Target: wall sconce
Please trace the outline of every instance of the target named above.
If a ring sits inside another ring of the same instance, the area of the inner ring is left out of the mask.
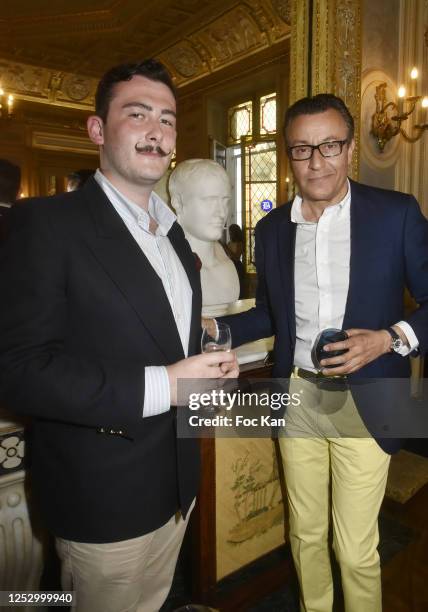
[[[398,97],[397,102],[386,102],[386,83],[381,83],[376,88],[375,98],[376,102],[376,111],[372,117],[372,125],[371,132],[376,139],[380,152],[383,152],[386,143],[392,138],[400,133],[407,142],[415,142],[420,139],[423,133],[428,127],[427,119],[428,111],[428,97],[413,95],[406,97],[406,90],[404,86],[400,86],[398,90]],[[409,135],[402,126],[402,123],[406,121],[416,109],[417,103],[421,100],[420,108],[418,110],[417,123],[412,126],[416,132],[414,136]],[[412,84],[412,93],[415,93],[416,87],[416,80],[418,77],[418,70],[414,67],[410,73]],[[392,112],[391,116],[388,111]]]
[[[14,109],[14,95],[5,93],[3,89],[0,86],[0,118],[12,118]]]

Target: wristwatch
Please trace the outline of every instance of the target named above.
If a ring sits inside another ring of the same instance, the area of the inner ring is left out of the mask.
[[[398,354],[404,345],[403,341],[397,332],[391,327],[390,326],[387,330],[388,332],[391,336],[391,343],[390,350]]]

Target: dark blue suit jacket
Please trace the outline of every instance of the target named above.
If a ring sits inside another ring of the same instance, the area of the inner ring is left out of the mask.
[[[428,349],[428,222],[422,214],[415,197],[401,193],[374,188],[351,181],[351,242],[350,279],[343,328],[384,329],[403,319],[404,302],[404,287],[408,287],[420,307],[406,319],[412,327],[419,341],[419,350],[423,355]],[[231,325],[234,346],[275,334],[275,362],[273,376],[289,378],[292,370],[296,337],[294,291],[294,258],[296,226],[290,219],[291,206],[290,202],[273,211],[257,224],[256,231],[256,263],[258,279],[255,308],[241,314],[221,318]],[[387,354],[372,362],[350,376],[351,383],[362,379],[385,378],[407,378],[410,371],[409,360],[395,354]],[[386,396],[366,406],[356,398],[359,410],[370,431],[378,430],[379,421],[383,421],[390,410],[390,398]],[[384,449],[392,452],[400,446],[398,440],[386,439],[378,441]]]

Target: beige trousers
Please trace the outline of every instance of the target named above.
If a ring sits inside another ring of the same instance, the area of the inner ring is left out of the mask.
[[[76,590],[76,605],[72,608],[76,612],[158,612],[168,595],[170,589],[179,552],[192,507],[184,521],[180,514],[173,517],[164,525],[155,531],[137,538],[111,543],[99,544],[75,542],[57,538],[56,543],[58,553],[62,563],[61,578],[63,590]]]
[[[312,382],[295,377],[291,380],[290,393],[300,393],[301,406],[287,408],[285,430],[280,440],[280,445],[286,480],[290,519],[290,543],[299,580],[301,597],[301,610],[305,612],[331,612],[333,604],[333,587],[328,540],[330,520],[333,533],[333,548],[340,567],[346,612],[380,612],[382,608],[379,554],[376,549],[379,541],[378,526],[378,514],[385,490],[390,457],[378,445],[366,429],[358,413],[349,391],[321,391]]]

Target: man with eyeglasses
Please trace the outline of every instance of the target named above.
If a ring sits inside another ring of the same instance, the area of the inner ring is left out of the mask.
[[[290,542],[300,586],[302,611],[311,612],[332,612],[333,588],[328,543],[329,525],[332,521],[333,547],[340,566],[346,612],[379,612],[382,608],[377,518],[385,490],[390,454],[399,449],[401,440],[373,437],[389,410],[404,411],[407,407],[390,394],[367,403],[357,385],[365,379],[409,377],[409,353],[428,351],[428,224],[413,196],[361,185],[347,178],[355,145],[353,119],[343,101],[330,93],[297,100],[286,112],[284,131],[288,155],[298,190],[295,200],[270,212],[256,227],[256,260],[258,283],[255,308],[245,313],[220,319],[230,324],[235,345],[275,334],[275,356],[274,377],[290,377],[290,393],[300,394],[301,406],[289,406],[285,415],[287,425],[280,438],[290,513]],[[321,371],[316,368],[311,356],[318,334],[329,327],[347,331],[348,339],[326,345],[326,350],[339,350],[345,353],[321,361]],[[403,295],[406,284],[420,308],[404,320]]]

